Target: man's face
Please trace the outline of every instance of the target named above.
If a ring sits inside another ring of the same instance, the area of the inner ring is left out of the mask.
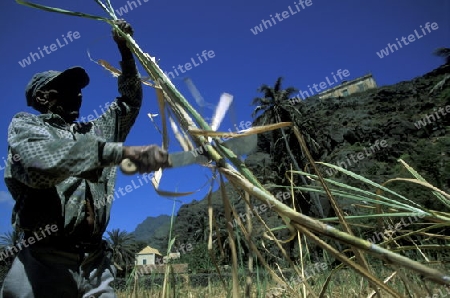
[[[58,82],[54,83],[52,82],[45,87],[45,88],[49,95],[49,100],[51,103],[48,109],[53,113],[60,115],[66,122],[71,123],[75,122],[79,115],[79,111],[81,106],[82,100],[82,96],[81,89],[71,86],[69,82]]]

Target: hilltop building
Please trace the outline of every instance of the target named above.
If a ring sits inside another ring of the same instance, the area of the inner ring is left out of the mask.
[[[332,97],[345,97],[351,94],[357,93],[358,92],[362,92],[370,89],[377,88],[376,82],[371,73],[368,74],[350,81],[344,81],[339,85],[327,90],[320,93],[318,95],[320,99],[324,99]]]

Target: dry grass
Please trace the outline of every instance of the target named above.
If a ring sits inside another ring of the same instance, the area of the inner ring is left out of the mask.
[[[343,297],[348,298],[373,297],[373,291],[367,283],[351,269],[340,269],[338,273],[332,279],[325,292],[322,297],[327,298],[338,298]],[[293,292],[290,292],[284,287],[271,282],[254,283],[251,288],[251,294],[245,297],[245,283],[242,278],[240,281],[239,293],[242,297],[261,298],[303,297],[302,284],[292,282]],[[169,297],[202,297],[227,298],[232,297],[232,289],[231,280],[227,280],[227,290],[219,283],[211,281],[209,285],[204,287],[194,287],[188,282],[178,285],[175,292],[172,292]],[[415,291],[411,288],[409,294],[403,287],[403,280],[396,274],[387,282],[394,288],[404,290],[399,290],[403,297],[424,298],[435,294],[434,298],[450,297],[450,287],[434,285],[428,282],[427,284],[422,280],[409,276],[415,282],[415,286],[423,289],[420,291]],[[139,290],[134,294],[123,292],[118,292],[118,298],[134,298],[163,297],[161,287],[155,287],[155,289],[149,290]],[[311,289],[316,293],[321,293],[330,270],[321,275],[315,276],[308,280],[311,285]],[[386,268],[380,268],[379,276],[388,276],[392,272]],[[443,264],[437,264],[442,269],[448,270],[450,267],[443,268]],[[304,297],[316,297],[313,293]],[[429,294],[425,289],[425,284],[429,289]],[[385,294],[381,297],[393,297]]]

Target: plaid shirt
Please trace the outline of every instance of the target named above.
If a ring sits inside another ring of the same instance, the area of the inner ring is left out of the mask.
[[[8,144],[9,156],[14,158],[7,163],[5,171],[5,182],[15,202],[12,217],[12,224],[18,230],[31,232],[48,224],[57,224],[59,236],[83,235],[83,223],[86,216],[86,201],[92,200],[95,214],[94,227],[93,237],[101,237],[106,229],[109,220],[116,175],[117,166],[122,159],[122,149],[123,143],[138,115],[142,100],[142,86],[134,60],[121,62],[122,73],[118,78],[118,90],[121,96],[117,98],[101,116],[93,121],[73,124],[69,127],[59,115],[53,114],[35,115],[23,112],[16,114],[11,121],[8,131]]]

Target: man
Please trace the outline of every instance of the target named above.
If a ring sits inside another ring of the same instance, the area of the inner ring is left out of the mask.
[[[89,84],[89,78],[83,68],[75,67],[62,72],[48,71],[34,75],[26,89],[27,104],[42,114],[37,115],[21,112],[14,116],[8,130],[9,155],[18,157],[8,163],[5,173],[5,182],[15,201],[12,218],[13,226],[24,234],[22,245],[4,282],[0,297],[42,297],[46,298],[97,297],[116,297],[111,285],[116,272],[111,260],[111,251],[102,237],[109,221],[112,196],[114,192],[117,165],[125,158],[129,158],[137,164],[140,173],[149,173],[167,165],[169,155],[156,145],[132,147],[122,145],[138,115],[142,100],[142,87],[133,55],[126,42],[117,32],[112,32],[122,58],[121,64],[122,72],[118,79],[118,88],[120,95],[102,116],[92,122],[76,123],[81,105],[81,90]],[[116,21],[122,31],[132,35],[132,28],[124,21]]]

